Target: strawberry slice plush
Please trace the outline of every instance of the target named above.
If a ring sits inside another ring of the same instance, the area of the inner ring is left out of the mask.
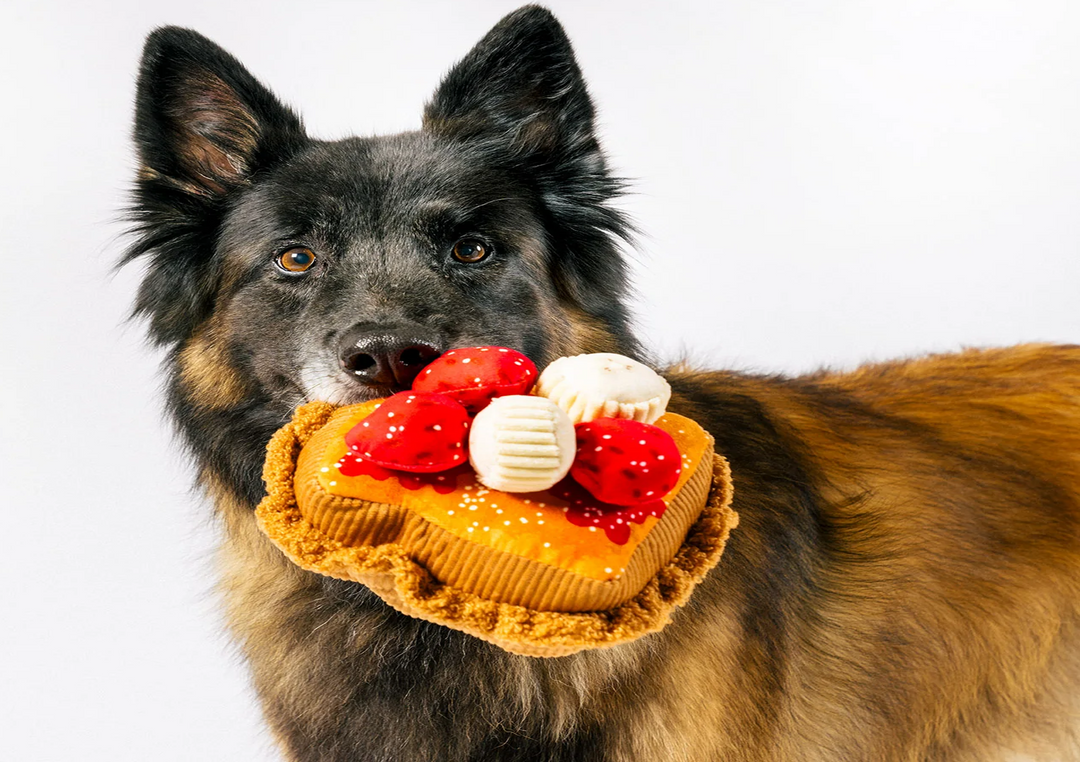
[[[416,391],[446,394],[458,401],[474,414],[486,407],[495,396],[527,394],[535,383],[538,373],[535,364],[520,352],[505,347],[487,346],[454,349],[446,352],[430,363],[417,377],[412,387]]]
[[[575,425],[577,453],[569,474],[599,501],[618,506],[638,506],[660,499],[676,486],[681,470],[681,457],[675,442],[668,433],[656,426],[626,419],[601,418]]]
[[[449,469],[467,462],[467,440],[471,421],[467,411],[461,404],[446,395],[406,391],[387,398],[370,414],[345,435],[345,441],[353,454],[384,468],[417,473],[429,473]]]

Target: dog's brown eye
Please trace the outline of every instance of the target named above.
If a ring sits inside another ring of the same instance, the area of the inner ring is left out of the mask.
[[[465,263],[475,263],[481,261],[489,255],[489,248],[482,242],[476,239],[467,239],[459,240],[453,247],[453,255],[456,260]]]
[[[291,273],[303,273],[310,269],[314,264],[316,260],[315,254],[309,249],[304,247],[295,247],[284,252],[278,257],[277,264],[284,270]]]

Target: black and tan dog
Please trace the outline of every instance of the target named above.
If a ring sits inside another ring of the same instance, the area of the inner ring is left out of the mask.
[[[252,510],[263,494],[260,466],[270,434],[305,400],[358,401],[404,387],[424,364],[450,346],[497,344],[520,348],[542,367],[556,356],[604,350],[642,356],[627,323],[625,267],[617,250],[627,222],[607,204],[620,192],[596,141],[591,103],[564,32],[547,11],[529,6],[507,17],[450,72],[425,110],[422,130],[388,137],[323,142],[306,137],[299,120],[227,53],[191,30],[160,28],[147,41],[139,83],[135,134],[141,163],[134,210],[138,238],[128,257],[149,259],[137,307],[155,340],[169,348],[169,404],[225,526],[222,584],[232,627],[247,656],[268,721],[286,757],[297,762],[486,760],[645,761],[968,761],[1080,759],[1080,348],[1041,346],[960,354],[792,379],[672,369],[673,408],[702,422],[732,464],[741,523],[722,562],[665,631],[629,645],[550,660],[513,656],[467,635],[399,615],[359,585],[313,575],[296,568],[256,530]]]

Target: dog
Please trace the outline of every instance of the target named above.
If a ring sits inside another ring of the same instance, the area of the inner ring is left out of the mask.
[[[622,192],[595,137],[593,107],[565,32],[547,10],[531,5],[508,15],[449,72],[426,107],[420,131],[324,143],[306,136],[300,120],[224,50],[193,31],[167,26],[148,35],[139,74],[134,135],[140,162],[132,207],[133,243],[125,258],[147,262],[135,309],[167,356],[167,404],[224,527],[219,569],[229,624],[246,657],[268,724],[285,757],[295,762],[416,761],[945,762],[1080,758],[1080,347],[1036,345],[943,355],[789,379],[670,367],[671,409],[702,422],[732,466],[740,523],[721,562],[665,630],[632,643],[549,660],[515,656],[468,635],[399,614],[361,585],[311,574],[291,564],[257,529],[252,510],[265,493],[260,468],[270,435],[306,400],[354,403],[406,388],[422,367],[451,346],[502,345],[522,350],[541,367],[560,356],[606,351],[647,359],[628,322],[626,267],[619,253],[630,223],[609,204]]]

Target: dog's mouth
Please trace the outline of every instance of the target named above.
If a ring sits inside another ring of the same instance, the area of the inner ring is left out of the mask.
[[[337,406],[356,404],[379,398],[387,397],[406,388],[397,384],[369,384],[360,382],[350,377],[348,373],[337,367],[306,365],[300,369],[299,380],[290,383],[299,393],[298,403],[317,401],[325,401]]]

